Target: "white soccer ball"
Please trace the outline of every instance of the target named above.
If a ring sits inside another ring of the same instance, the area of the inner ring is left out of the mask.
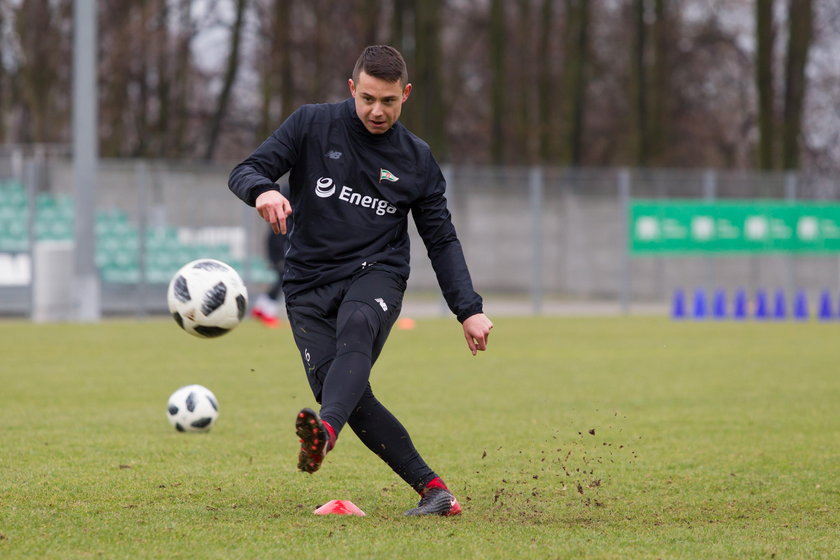
[[[180,432],[207,432],[215,423],[219,414],[218,402],[214,394],[204,386],[198,385],[188,385],[178,389],[169,397],[167,411],[168,421]]]
[[[213,338],[227,333],[241,322],[245,314],[248,302],[247,290],[239,274],[230,266],[223,262],[212,259],[198,259],[185,265],[174,275],[169,284],[167,298],[169,310],[178,325],[190,334],[202,338]]]

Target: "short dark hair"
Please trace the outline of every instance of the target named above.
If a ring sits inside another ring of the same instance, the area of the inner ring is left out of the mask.
[[[352,76],[354,81],[358,82],[359,76],[362,71],[373,77],[392,83],[399,81],[403,87],[408,83],[408,76],[406,64],[400,52],[394,48],[386,45],[374,45],[366,47],[356,62]]]

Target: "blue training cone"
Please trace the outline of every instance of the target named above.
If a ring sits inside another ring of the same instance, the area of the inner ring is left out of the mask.
[[[685,295],[683,289],[677,289],[674,293],[673,297],[672,306],[672,319],[684,319],[686,315],[685,302]]]
[[[748,303],[746,291],[743,289],[736,290],[733,300],[733,319],[742,320],[747,318],[748,313],[747,309]]]
[[[768,316],[768,308],[767,295],[764,290],[758,290],[756,293],[756,298],[754,318],[758,319],[766,319]]]
[[[796,293],[794,304],[794,315],[795,319],[802,321],[809,319],[809,312],[806,293],[801,290]]]
[[[713,299],[713,317],[716,319],[724,319],[727,317],[726,302],[726,295],[724,290],[719,289],[715,291]]]
[[[784,290],[776,290],[774,302],[773,318],[777,320],[781,320],[786,319],[787,315],[787,308]]]
[[[831,296],[828,290],[825,290],[821,292],[818,316],[820,320],[832,320],[834,316],[832,309],[832,301]]]
[[[696,289],[694,293],[693,318],[698,319],[704,319],[707,315],[707,307],[705,291],[701,289]]]

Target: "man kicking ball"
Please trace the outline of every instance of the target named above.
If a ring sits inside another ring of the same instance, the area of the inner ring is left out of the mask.
[[[425,244],[445,300],[462,325],[467,345],[472,354],[486,350],[492,323],[484,314],[482,298],[476,293],[446,204],[444,178],[427,145],[398,122],[402,106],[412,91],[402,54],[389,46],[369,46],[360,56],[348,81],[351,98],[332,104],[304,105],[294,112],[268,139],[230,173],[229,189],[258,212],[277,233],[289,234],[283,283],[288,317],[316,401],[322,405],[319,412],[305,407],[296,418],[296,431],[301,443],[297,468],[310,474],[318,470],[346,425],[421,496],[419,504],[405,515],[456,515],[462,510],[457,500],[415,448],[404,426],[374,397],[369,380],[372,368],[400,312],[409,272],[408,216],[410,212]],[[275,181],[289,172],[290,197],[283,197]],[[421,381],[411,386],[426,395]],[[287,217],[295,217],[287,233]]]

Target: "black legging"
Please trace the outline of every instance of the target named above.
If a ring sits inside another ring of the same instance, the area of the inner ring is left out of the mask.
[[[338,434],[347,422],[359,439],[393,469],[401,478],[418,491],[437,476],[427,465],[415,448],[406,429],[375,397],[369,383],[371,367],[381,348],[373,348],[378,334],[379,320],[375,313],[367,304],[354,301],[342,303],[338,313],[337,320],[336,355],[332,362],[324,364],[316,373],[323,383],[321,416]]]

